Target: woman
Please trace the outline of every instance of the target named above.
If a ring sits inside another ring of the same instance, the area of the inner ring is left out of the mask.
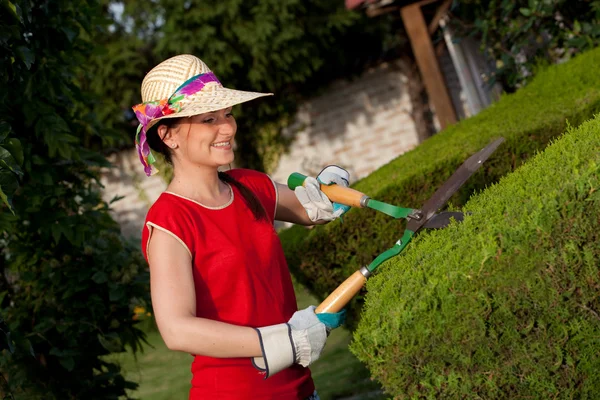
[[[150,268],[152,302],[158,328],[168,348],[193,354],[191,399],[318,399],[308,366],[319,357],[330,329],[339,326],[341,315],[333,314],[334,323],[314,314],[314,306],[298,312],[290,276],[278,237],[273,226],[274,219],[305,225],[325,223],[341,216],[348,208],[333,206],[319,188],[319,181],[310,177],[304,187],[293,191],[257,171],[240,169],[218,172],[218,167],[230,165],[234,160],[233,145],[237,129],[231,106],[268,94],[238,91],[225,88],[201,60],[191,55],[181,55],[166,60],[149,72],[142,83],[142,103],[133,108],[140,122],[135,144],[147,175],[152,175],[154,158],[150,149],[160,153],[173,165],[174,175],[167,189],[149,209],[142,235],[142,248]],[[322,183],[349,184],[347,171],[331,165],[318,176]]]

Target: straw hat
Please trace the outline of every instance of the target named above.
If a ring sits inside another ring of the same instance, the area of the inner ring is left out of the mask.
[[[141,87],[142,103],[133,107],[136,116],[140,123],[136,136],[136,145],[140,159],[148,176],[156,172],[152,167],[155,161],[147,142],[146,137],[147,132],[162,119],[186,117],[223,109],[264,96],[273,95],[269,93],[263,93],[243,91],[225,88],[204,62],[195,56],[186,54],[173,57],[166,60],[154,67],[143,79]]]
[[[204,62],[196,56],[185,54],[170,58],[157,65],[145,76],[141,86],[141,94],[143,103],[169,99],[183,83],[195,76],[212,72]],[[226,108],[264,96],[273,95],[269,93],[263,93],[243,91],[226,88],[217,80],[205,84],[202,90],[182,101],[181,111],[159,117],[149,122],[147,129],[149,129],[163,118],[187,117]]]

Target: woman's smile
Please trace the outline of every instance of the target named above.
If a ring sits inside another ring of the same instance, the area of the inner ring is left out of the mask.
[[[231,145],[230,141],[224,141],[220,142],[216,142],[210,145],[213,147],[227,150],[230,149],[231,149]]]

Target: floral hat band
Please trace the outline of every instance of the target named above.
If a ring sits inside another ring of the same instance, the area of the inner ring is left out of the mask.
[[[145,172],[148,177],[158,172],[153,166],[156,160],[152,153],[148,143],[146,135],[148,129],[154,125],[157,119],[173,114],[180,113],[185,102],[185,100],[203,90],[207,83],[214,82],[222,86],[213,72],[209,72],[193,76],[178,87],[174,93],[167,99],[144,102],[133,107],[132,108],[140,124],[137,129],[135,141],[137,151]]]

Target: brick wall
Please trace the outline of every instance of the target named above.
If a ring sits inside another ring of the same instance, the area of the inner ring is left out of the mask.
[[[278,167],[271,174],[274,179],[284,183],[291,172],[299,172],[313,176],[328,164],[337,164],[350,170],[352,181],[361,178],[405,152],[415,147],[420,141],[413,110],[415,75],[400,62],[384,64],[365,72],[362,76],[352,81],[340,81],[335,83],[323,94],[302,105],[294,123],[284,133],[295,138],[287,154],[282,155]],[[111,156],[115,168],[105,171],[102,181],[105,186],[105,199],[109,200],[117,195],[125,197],[112,205],[114,218],[122,224],[124,235],[139,237],[147,209],[165,188],[165,183],[157,176],[147,178],[144,174],[134,149]]]
[[[314,176],[327,164],[336,164],[348,169],[353,180],[361,178],[405,152],[415,147],[420,142],[412,115],[412,102],[407,83],[408,79],[397,65],[384,64],[368,71],[354,81],[340,81],[333,84],[325,93],[301,106],[295,123],[286,130],[285,134],[295,138],[287,154],[282,155],[277,168],[272,174],[273,178],[284,183],[291,172],[298,172]]]

